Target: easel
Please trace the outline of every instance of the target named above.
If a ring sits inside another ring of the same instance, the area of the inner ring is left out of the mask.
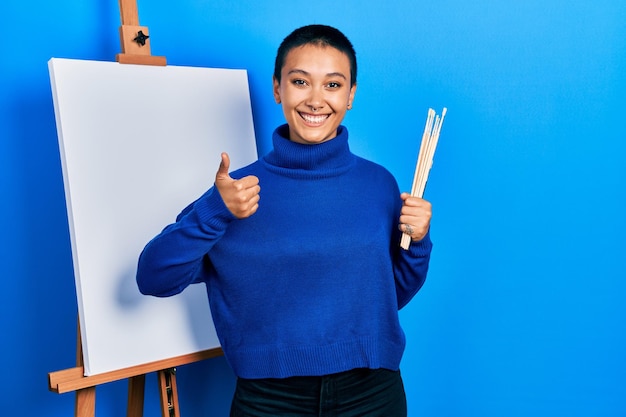
[[[175,367],[223,355],[222,350],[217,348],[100,374],[89,376],[84,375],[82,344],[79,323],[77,334],[77,346],[76,367],[49,373],[49,390],[61,394],[76,391],[74,417],[95,417],[96,386],[123,379],[128,379],[128,394],[127,417],[142,417],[144,404],[145,374],[152,372],[157,373],[161,405],[162,417],[180,417],[176,380]],[[148,28],[139,24],[136,0],[119,0],[121,16],[120,36],[122,53],[116,55],[116,61],[122,64],[132,64],[166,66],[166,57],[151,56]]]
[[[81,341],[79,328],[77,347],[77,367],[49,373],[49,390],[61,394],[75,391],[76,395],[74,417],[95,417],[96,386],[103,384],[129,378],[128,394],[127,417],[143,417],[145,383],[145,374],[152,372],[157,372],[160,393],[162,417],[180,417],[175,371],[175,367],[223,355],[220,348],[208,350],[109,372],[90,376],[84,375]]]

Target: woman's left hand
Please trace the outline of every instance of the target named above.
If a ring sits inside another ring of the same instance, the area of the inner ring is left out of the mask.
[[[421,198],[413,197],[408,193],[402,193],[401,198],[404,202],[401,210],[401,214],[399,220],[399,229],[403,232],[411,236],[412,241],[419,241],[425,237],[429,229],[432,215],[432,207],[430,202]]]

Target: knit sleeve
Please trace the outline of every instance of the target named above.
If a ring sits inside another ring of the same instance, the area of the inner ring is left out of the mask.
[[[396,284],[396,289],[398,304],[398,309],[404,307],[416,294],[424,284],[428,270],[432,245],[429,232],[420,242],[412,242],[407,250],[402,249],[398,246],[396,250],[394,266],[394,273]]]
[[[179,214],[175,223],[169,225],[148,243],[140,254],[136,278],[139,289],[142,294],[164,297],[179,293],[192,283],[203,281],[206,273],[205,256],[223,235],[228,225],[235,218],[226,207],[217,189],[213,187]]]

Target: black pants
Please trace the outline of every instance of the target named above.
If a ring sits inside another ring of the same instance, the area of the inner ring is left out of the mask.
[[[230,413],[230,417],[298,417],[305,416],[328,417],[407,417],[406,398],[400,372],[381,369],[356,369],[350,371],[319,377],[293,377],[282,379],[238,379]]]

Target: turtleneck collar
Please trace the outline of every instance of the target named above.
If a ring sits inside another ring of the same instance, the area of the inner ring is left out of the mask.
[[[277,128],[273,134],[273,150],[262,159],[268,169],[286,176],[301,178],[320,178],[336,176],[344,173],[352,167],[355,161],[355,157],[351,152],[348,145],[348,130],[343,126],[339,126],[335,138],[318,144],[310,145],[293,142],[289,138],[289,126],[285,124]]]

